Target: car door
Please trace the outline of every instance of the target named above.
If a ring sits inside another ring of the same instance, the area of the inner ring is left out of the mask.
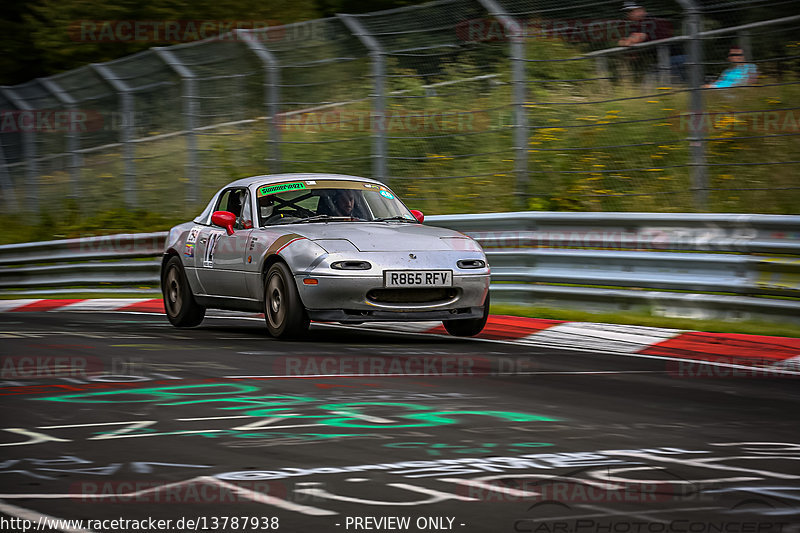
[[[231,188],[222,193],[215,211],[228,211],[237,216],[233,234],[228,235],[226,229],[211,225],[202,229],[199,236],[198,256],[196,260],[198,277],[205,293],[209,295],[233,298],[251,298],[247,286],[245,269],[247,252],[253,229],[251,199],[247,188]]]

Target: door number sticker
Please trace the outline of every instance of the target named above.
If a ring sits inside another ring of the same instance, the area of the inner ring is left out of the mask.
[[[203,267],[208,268],[212,268],[213,264],[215,249],[220,239],[224,232],[210,232],[204,254]]]

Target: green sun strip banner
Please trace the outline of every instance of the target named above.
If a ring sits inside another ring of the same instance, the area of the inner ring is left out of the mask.
[[[346,180],[305,180],[269,185],[265,185],[258,188],[257,196],[261,197],[289,191],[297,191],[313,189],[342,189],[365,190],[371,190],[379,192],[391,200],[387,194],[395,197],[385,185]]]
[[[292,183],[278,184],[259,188],[259,196],[264,196],[277,193],[282,192],[293,190],[301,190],[306,189],[305,183],[301,182],[294,182]]]

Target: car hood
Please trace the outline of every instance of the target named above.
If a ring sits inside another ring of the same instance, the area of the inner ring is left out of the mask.
[[[453,250],[453,246],[441,237],[455,237],[466,238],[463,234],[452,230],[418,224],[383,222],[332,222],[330,223],[318,223],[305,225],[298,233],[314,241],[318,241],[320,245],[327,249],[331,248],[331,241],[348,241],[361,252]]]

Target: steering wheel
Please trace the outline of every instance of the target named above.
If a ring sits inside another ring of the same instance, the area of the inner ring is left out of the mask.
[[[293,219],[300,219],[313,216],[315,215],[315,213],[303,208],[295,208],[274,213],[264,222],[267,224],[271,224],[280,220]]]

